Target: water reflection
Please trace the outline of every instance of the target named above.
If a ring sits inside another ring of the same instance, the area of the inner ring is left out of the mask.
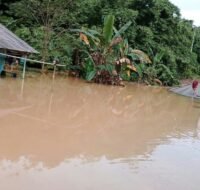
[[[0,80],[0,114],[1,119],[0,128],[0,179],[0,189],[14,189],[14,185],[8,186],[9,181],[20,189],[38,189],[42,183],[42,189],[66,189],[66,186],[73,189],[133,189],[134,185],[140,189],[165,189],[165,183],[172,181],[176,184],[169,186],[173,189],[180,187],[184,190],[190,184],[176,183],[177,174],[182,179],[191,178],[190,174],[180,174],[184,169],[200,175],[200,169],[197,162],[200,157],[199,146],[199,122],[200,110],[194,107],[194,103],[189,99],[172,94],[161,88],[141,86],[134,84],[129,84],[124,88],[105,86],[85,83],[75,79],[56,78],[53,84],[49,77],[45,76],[26,80],[23,85],[23,92],[21,86],[21,80]],[[197,183],[191,186],[195,190],[199,182],[194,178],[189,181]],[[54,183],[50,188],[45,181],[50,181]],[[33,186],[29,187],[32,179],[37,181]],[[159,175],[161,182],[155,183]],[[1,114],[1,110],[6,110],[6,114]],[[89,181],[94,176],[94,182]],[[53,180],[58,174],[57,181]],[[61,187],[55,187],[61,183]],[[184,168],[179,170],[180,166]],[[190,163],[190,168],[187,163]]]

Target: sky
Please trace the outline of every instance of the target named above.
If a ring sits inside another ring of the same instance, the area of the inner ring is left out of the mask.
[[[170,0],[171,2],[180,8],[182,17],[190,20],[194,20],[194,25],[199,26],[200,26],[200,0]]]

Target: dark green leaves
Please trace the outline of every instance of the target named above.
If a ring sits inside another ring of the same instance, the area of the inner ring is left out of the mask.
[[[103,31],[103,36],[106,44],[109,44],[110,43],[113,36],[114,19],[114,16],[113,15],[109,15],[105,17]]]

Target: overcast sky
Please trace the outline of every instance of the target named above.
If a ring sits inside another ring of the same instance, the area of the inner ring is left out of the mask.
[[[183,17],[190,20],[194,20],[194,24],[198,26],[200,26],[200,0],[170,0],[171,2],[179,7],[181,11],[182,17]]]

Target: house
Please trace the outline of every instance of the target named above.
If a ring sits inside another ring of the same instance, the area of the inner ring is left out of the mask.
[[[31,53],[38,53],[38,52],[24,41],[18,37],[4,26],[1,23],[0,25],[0,50],[7,51],[9,51],[17,53],[22,53],[20,54],[26,53],[30,54]]]
[[[33,53],[38,53],[38,52],[24,41],[18,37],[4,26],[1,24],[0,23],[0,73],[3,71],[5,62],[9,62],[9,56],[2,55],[5,54],[10,55],[12,55],[21,57],[25,55],[27,55],[26,56]],[[1,53],[4,53],[2,54]]]

